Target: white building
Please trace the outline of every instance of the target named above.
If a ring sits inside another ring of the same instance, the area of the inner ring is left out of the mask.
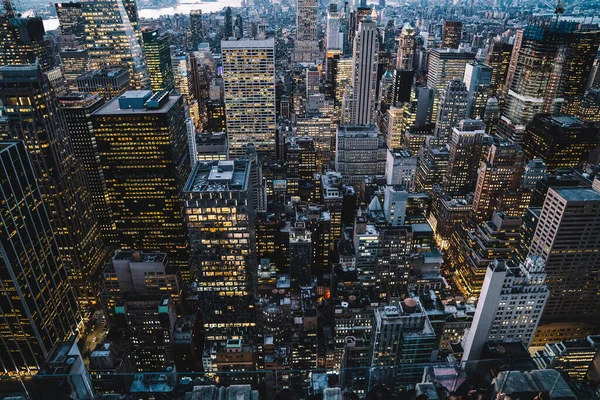
[[[489,341],[494,342],[521,342],[528,347],[536,330],[549,295],[545,282],[546,277],[545,262],[542,258],[535,256],[528,256],[525,262],[516,267],[506,264],[502,259],[497,259],[489,265],[486,274],[471,327],[465,337],[463,344],[464,351],[462,362],[474,361],[479,359],[485,343]]]
[[[326,47],[327,51],[343,51],[343,34],[340,30],[340,15],[336,4],[330,4],[327,14],[327,26],[326,43]]]
[[[387,186],[385,190],[383,211],[387,221],[390,225],[395,226],[403,225],[405,220],[408,197],[408,192],[404,188],[391,186]]]
[[[408,191],[413,191],[417,166],[417,157],[409,150],[402,149],[400,150],[395,150],[388,148],[386,162],[386,181],[388,185],[404,185]]]

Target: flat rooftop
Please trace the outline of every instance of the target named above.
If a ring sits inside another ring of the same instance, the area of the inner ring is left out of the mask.
[[[224,49],[274,49],[274,40],[272,37],[271,39],[259,40],[242,39],[240,40],[223,40],[221,43],[221,48]]]
[[[568,201],[600,201],[600,193],[590,188],[576,187],[553,187],[552,189],[559,195],[563,198]]]
[[[142,102],[148,91],[127,91],[122,95],[115,98],[93,113],[93,115],[103,116],[104,115],[136,115],[159,114],[166,114],[171,110],[181,97],[181,95],[169,95],[165,97],[157,108],[147,108],[149,107],[141,108],[137,107],[129,108],[121,108],[121,104],[124,96],[135,104],[136,100]],[[149,102],[152,98],[148,98]],[[128,105],[131,102],[127,102]]]
[[[184,192],[204,192],[227,191],[244,191],[248,189],[249,171],[250,166],[248,160],[236,160],[234,161],[220,161],[198,162],[193,169],[184,188]]]

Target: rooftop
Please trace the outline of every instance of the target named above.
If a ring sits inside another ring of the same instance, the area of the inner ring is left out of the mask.
[[[250,168],[249,161],[245,160],[236,160],[234,161],[220,161],[198,162],[193,169],[184,188],[184,192],[203,192],[226,191],[245,191],[248,187]]]
[[[576,187],[555,187],[551,189],[563,198],[568,201],[600,201],[600,193],[590,188]]]
[[[164,91],[153,92],[151,91],[143,90],[141,91],[127,91],[119,97],[115,98],[96,111],[93,115],[109,115],[162,114],[167,114],[180,99],[182,95],[170,95]]]
[[[113,260],[126,260],[130,262],[155,262],[164,263],[167,257],[166,253],[153,252],[149,252],[145,253],[141,251],[127,251],[119,250],[114,253]]]

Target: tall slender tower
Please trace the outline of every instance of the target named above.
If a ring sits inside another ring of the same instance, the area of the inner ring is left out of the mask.
[[[446,138],[452,133],[452,129],[462,120],[467,118],[468,98],[468,92],[465,83],[459,79],[454,79],[448,83],[447,86],[441,93],[436,122],[436,136],[439,138]]]
[[[190,13],[190,21],[191,39],[187,50],[194,51],[198,51],[198,45],[204,41],[204,33],[202,19],[202,10],[192,10]]]
[[[118,66],[129,69],[133,89],[145,89],[150,87],[150,79],[143,52],[141,31],[139,27],[137,7],[135,0],[82,0],[82,12],[85,22],[87,45],[90,61],[90,69],[99,69]]]
[[[327,14],[327,28],[326,47],[328,52],[332,52],[341,53],[343,50],[343,40],[344,38],[343,33],[340,32],[340,14],[337,7],[337,4],[332,3],[329,6]]]
[[[223,76],[225,88],[226,119],[230,153],[231,158],[240,158],[246,156],[246,145],[253,142],[260,157],[271,159],[276,159],[275,125],[276,121],[275,96],[275,72],[274,39],[265,40],[239,40],[222,42]]]
[[[146,60],[150,76],[152,90],[172,90],[174,87],[174,78],[168,37],[161,35],[157,29],[147,30],[142,33],[143,38]]]
[[[396,67],[394,74],[393,94],[392,103],[396,105],[410,101],[411,90],[414,76],[414,72],[416,45],[416,33],[410,24],[405,24],[400,35]]]
[[[4,374],[20,373],[26,375],[35,373],[45,360],[54,344],[75,334],[81,319],[74,292],[68,278],[50,222],[51,218],[46,208],[36,174],[23,141],[0,141],[0,167],[3,172],[0,181],[0,264],[0,275],[2,282],[2,293],[0,297],[0,329],[3,335],[0,344],[0,368]]]
[[[375,121],[375,116],[377,75],[379,48],[378,32],[376,23],[367,20],[360,23],[354,42],[353,55],[353,90],[350,120],[351,124],[365,125]]]
[[[40,191],[48,207],[52,225],[65,267],[68,271],[71,282],[77,291],[79,304],[82,309],[87,309],[96,303],[97,297],[92,281],[105,256],[99,226],[83,168],[75,156],[71,141],[66,130],[64,116],[58,107],[53,88],[47,77],[38,65],[0,66],[0,98],[5,105],[27,104],[27,106],[6,106],[9,132],[13,139],[24,140],[30,153]]]
[[[190,279],[186,236],[182,222],[183,218],[179,197],[190,168],[190,161],[182,95],[171,95],[166,91],[128,91],[93,112],[92,118],[99,155],[107,185],[107,195],[117,230],[117,239],[122,249],[168,252],[172,265],[178,266],[185,282]]]
[[[319,51],[317,39],[318,4],[318,0],[297,0],[297,11],[296,24],[297,32],[295,48],[295,61],[301,63],[313,63],[317,60]]]

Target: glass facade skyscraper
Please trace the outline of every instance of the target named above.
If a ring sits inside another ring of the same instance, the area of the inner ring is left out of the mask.
[[[81,320],[74,292],[68,280],[67,271],[59,252],[59,248],[50,223],[50,215],[45,205],[30,158],[23,141],[0,141],[0,280],[1,284],[0,299],[0,366],[2,373],[9,375],[18,374],[32,374],[37,372],[56,343],[74,334]]]

